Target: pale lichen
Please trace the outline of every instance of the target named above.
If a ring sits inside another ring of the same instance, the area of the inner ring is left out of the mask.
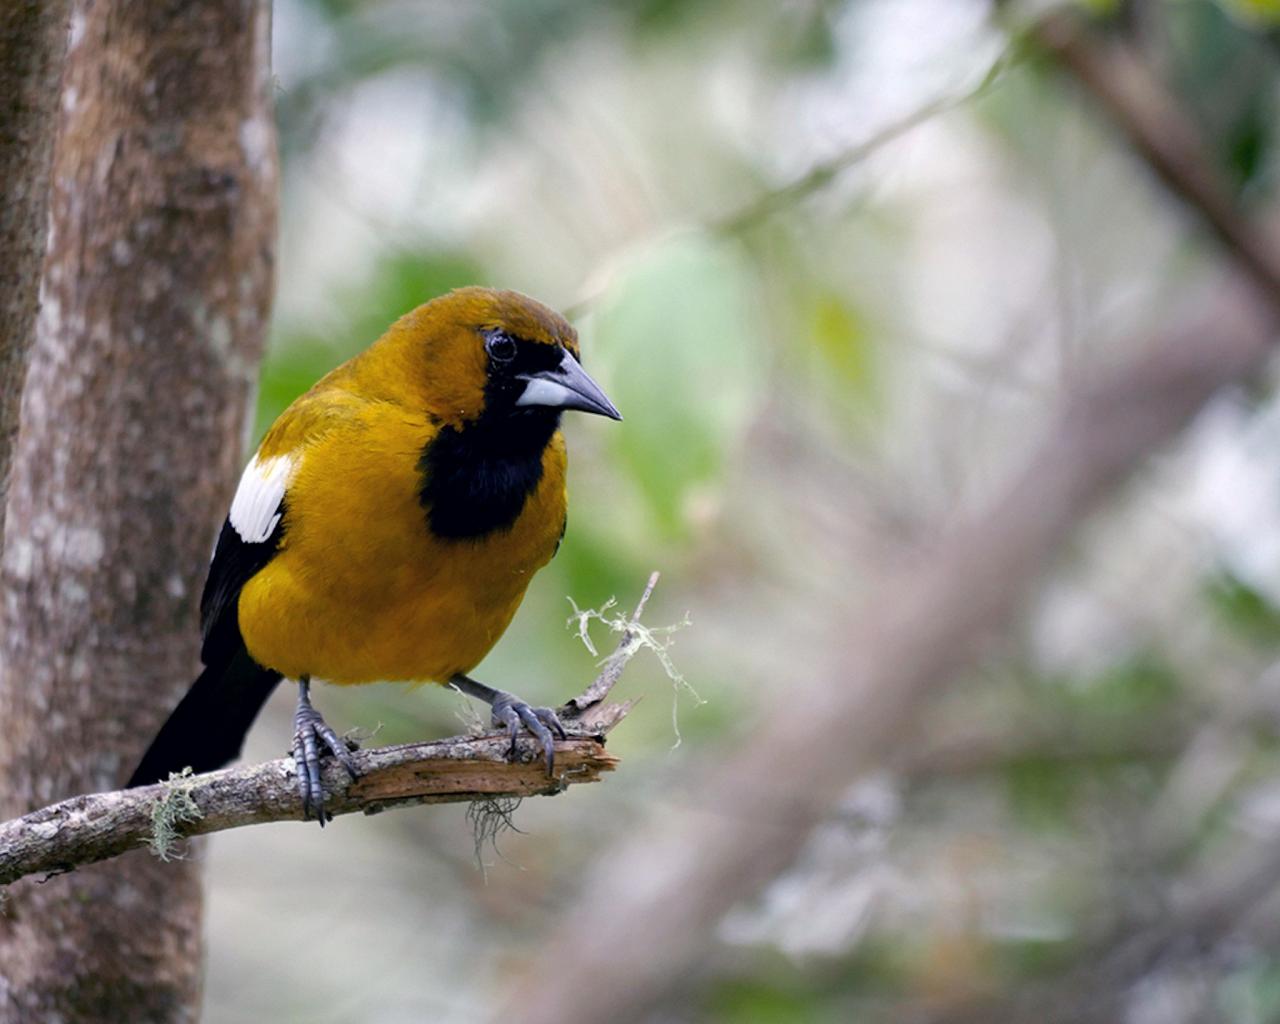
[[[643,647],[650,650],[656,657],[673,686],[672,725],[675,738],[672,749],[679,747],[682,741],[678,718],[680,692],[684,691],[693,698],[695,705],[706,704],[705,700],[677,668],[670,654],[670,648],[674,642],[672,634],[692,624],[688,613],[678,622],[663,626],[649,627],[622,614],[608,614],[617,607],[617,600],[612,597],[598,608],[580,609],[572,597],[567,597],[574,611],[566,623],[593,656],[599,657],[599,653],[590,635],[590,625],[593,620],[606,626],[610,632],[624,635],[624,640],[615,651],[598,664],[603,668],[618,661],[626,662]]]
[[[191,767],[186,767],[179,773],[171,773],[165,785],[164,794],[152,805],[152,833],[148,843],[152,852],[164,862],[175,858],[174,848],[178,840],[183,837],[182,824],[200,819],[204,815],[190,794],[194,784]]]

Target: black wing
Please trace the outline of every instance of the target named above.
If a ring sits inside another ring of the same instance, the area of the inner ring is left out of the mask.
[[[127,784],[131,787],[160,781],[187,765],[199,773],[218,768],[238,756],[248,729],[281,677],[279,672],[256,663],[245,647],[238,620],[238,600],[244,585],[274,557],[280,546],[284,531],[283,498],[252,536],[263,536],[261,541],[246,541],[231,520],[236,507],[222,527],[201,600],[203,642],[200,654],[206,667],[159,731]]]
[[[245,584],[268,564],[279,550],[285,527],[284,503],[283,499],[278,509],[280,516],[268,537],[262,542],[246,542],[228,518],[222,526],[201,599],[200,607],[203,641],[201,651],[201,659],[207,666],[227,656],[243,644],[238,619],[238,599]]]

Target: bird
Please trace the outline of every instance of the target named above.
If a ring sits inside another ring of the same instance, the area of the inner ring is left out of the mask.
[[[202,670],[148,747],[126,786],[134,787],[167,780],[174,771],[212,771],[239,757],[247,731],[282,678],[298,685],[292,748],[304,818],[327,819],[319,759],[330,753],[356,778],[355,758],[311,701],[312,679],[342,685],[389,681],[447,684],[490,705],[492,722],[510,736],[512,754],[525,729],[537,739],[549,776],[554,770],[554,735],[566,735],[556,714],[469,676],[508,628],[534,575],[557,552],[566,527],[566,446],[560,427],[562,412],[574,410],[620,420],[620,412],[583,368],[577,332],[561,315],[519,292],[467,286],[433,299],[402,316],[372,345],[325,376],[279,415],[244,470],[217,539],[200,604]]]

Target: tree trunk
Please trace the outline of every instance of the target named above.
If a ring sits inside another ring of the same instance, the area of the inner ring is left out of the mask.
[[[276,174],[269,68],[270,7],[266,0],[141,3],[74,0],[54,164],[51,225],[39,317],[14,461],[4,568],[0,678],[0,814],[8,817],[79,792],[114,788],[120,784],[195,672],[198,635],[195,608],[214,533],[230,497],[270,303]],[[198,862],[163,863],[143,851],[110,863],[9,889],[0,922],[0,1022],[171,1022],[197,1019],[201,968],[201,898]]]
[[[9,0],[0,7],[0,182],[4,182],[0,208],[0,551],[3,545],[13,441],[18,427],[20,395],[35,323],[41,269],[45,248],[50,173],[60,80],[67,37],[68,0]]]

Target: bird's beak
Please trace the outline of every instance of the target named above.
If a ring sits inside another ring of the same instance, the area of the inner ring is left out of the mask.
[[[516,402],[516,406],[541,406],[562,409],[573,409],[606,416],[621,421],[622,416],[600,387],[586,372],[570,352],[566,350],[556,368],[518,377],[526,382],[524,392]]]

